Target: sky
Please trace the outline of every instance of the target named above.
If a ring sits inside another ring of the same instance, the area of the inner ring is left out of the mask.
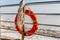
[[[0,5],[4,5],[11,4],[16,4],[20,2],[20,0],[0,0]],[[23,0],[27,3],[32,2],[36,2],[47,1],[58,1],[56,0]]]

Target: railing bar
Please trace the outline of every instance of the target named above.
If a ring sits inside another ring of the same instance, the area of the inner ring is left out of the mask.
[[[60,13],[36,13],[36,15],[60,15]]]
[[[44,2],[38,2],[26,3],[26,6],[31,5],[42,4],[55,4],[60,3],[60,1],[46,1]],[[6,7],[15,6],[19,6],[19,4],[10,4],[8,5],[0,5],[0,7]]]
[[[60,38],[59,36],[55,36],[59,34],[54,35],[50,36],[51,34],[47,33],[44,32],[42,33],[40,32],[40,30],[43,30],[44,31],[44,29],[39,29],[39,31],[33,34],[36,34],[36,35],[47,36],[47,37]],[[11,30],[11,29],[7,29],[7,30]],[[17,31],[13,29],[13,31]],[[55,33],[56,31],[52,32]],[[2,28],[3,30],[4,28]],[[6,28],[5,29],[6,29]],[[45,31],[46,31],[46,30]],[[51,32],[51,31],[50,31]],[[47,35],[46,35],[47,34]]]
[[[21,40],[19,39],[12,39],[4,38],[0,38],[2,40]]]
[[[0,22],[3,22],[14,23],[14,21],[10,21],[0,20]]]
[[[2,29],[10,30],[13,31],[11,30],[16,31],[18,30],[13,29],[1,28],[0,29]]]
[[[35,15],[60,15],[60,13],[35,13]],[[0,13],[0,15],[16,15],[18,13]]]
[[[8,5],[0,5],[0,7],[8,7],[15,6],[19,6],[19,4],[10,4]]]
[[[60,25],[48,24],[43,24],[39,23],[38,25],[49,26],[60,27]],[[25,23],[28,24],[34,24],[32,23]]]
[[[36,5],[41,4],[39,5],[44,4],[60,4],[60,1],[47,1],[43,2],[34,2],[25,4],[28,6],[31,5]]]
[[[18,13],[0,13],[0,15],[16,15]]]
[[[40,23],[37,25],[49,26],[60,27],[60,25],[48,24],[44,24]],[[1,21],[0,19],[0,22],[3,22],[14,23],[14,21],[3,21],[5,20]],[[25,24],[34,24],[32,23],[26,23],[25,21]]]
[[[2,29],[7,29],[11,30],[11,28],[13,28],[12,31],[14,29],[14,31],[18,31],[14,28],[13,27],[14,26],[8,26],[4,25],[6,26],[1,25],[3,27],[5,28],[3,28],[0,27]],[[53,30],[45,29],[46,30],[42,29],[37,29],[40,30],[47,31],[56,32],[60,32],[60,31]],[[4,27],[8,27],[6,28]],[[29,29],[31,29],[30,27]],[[26,27],[26,29],[27,29],[27,28]]]
[[[0,25],[0,26],[4,27],[4,28],[2,28],[0,27],[1,29],[8,29],[11,30],[11,28],[13,28],[13,26]],[[47,31],[51,31],[51,32],[60,32],[60,31],[56,31],[56,30],[49,30],[49,29],[45,29],[45,30],[44,29],[38,29],[38,30],[43,30],[43,31],[46,31],[47,30]],[[17,31],[16,29],[14,29],[15,31]],[[30,27],[29,29],[31,29]],[[5,28],[6,27],[6,28]],[[27,28],[26,28],[27,29]],[[13,29],[12,29],[13,30]]]
[[[51,36],[40,34],[36,34],[39,35],[48,37],[59,38],[60,40],[60,37]]]

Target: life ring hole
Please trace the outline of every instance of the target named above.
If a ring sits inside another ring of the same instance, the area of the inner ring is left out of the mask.
[[[33,20],[29,17],[31,16],[25,15],[25,25],[24,23],[25,27],[24,27],[26,32],[28,31],[26,30],[31,30],[33,25],[32,22],[33,24]]]

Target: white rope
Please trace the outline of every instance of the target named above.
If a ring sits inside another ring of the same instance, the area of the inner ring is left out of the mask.
[[[21,26],[22,27],[21,32],[22,30],[22,36],[21,40],[24,40],[24,18],[25,20],[24,15],[24,10],[25,12],[24,8],[25,4],[23,0],[20,2],[20,3],[18,11],[18,23],[17,21],[18,26]]]
[[[23,13],[24,9],[25,3],[24,1],[21,1],[19,6],[18,13],[18,23],[17,21],[18,25],[23,26],[24,22],[23,23],[24,19],[24,11]]]

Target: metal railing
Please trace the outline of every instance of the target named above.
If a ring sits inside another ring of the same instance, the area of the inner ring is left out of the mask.
[[[38,25],[47,26],[59,27],[60,27],[60,25],[49,24],[39,23],[38,24]],[[10,21],[0,20],[0,22],[3,22],[14,23],[14,21]],[[24,22],[26,23],[24,24],[34,24],[32,23]]]
[[[57,33],[58,31],[53,31],[53,30],[48,31],[49,30],[39,29],[39,31],[34,34],[37,34],[37,35],[49,36],[49,37],[60,38],[59,34],[60,35],[60,33]],[[33,3],[28,3],[25,6],[29,6],[29,5],[37,5],[40,4],[41,6],[42,4],[60,4],[60,1],[34,2]],[[60,15],[59,13],[58,14],[56,13],[54,14],[54,13],[48,14],[48,13],[36,13],[36,15]],[[54,27],[60,27],[60,25],[52,25],[52,24],[41,24],[40,22],[39,25],[43,25],[43,26],[54,26]],[[10,6],[19,6],[19,4],[2,5],[0,7],[10,7]],[[17,13],[0,13],[0,15],[16,15]],[[13,21],[4,21],[4,20],[0,20],[0,22],[9,22],[9,23],[14,23]],[[32,24],[32,23],[26,23],[26,24]],[[15,29],[10,29],[10,30],[15,30]],[[4,28],[4,29],[8,29],[8,28]],[[40,32],[41,30],[43,30],[42,32]],[[46,33],[46,32],[48,32]],[[52,32],[50,33],[50,32]],[[56,33],[57,33],[57,34]]]
[[[34,34],[39,35],[48,36],[49,37],[60,38],[60,31],[51,30],[47,29],[46,30],[42,29],[38,29],[38,31]],[[15,31],[17,30],[13,27],[15,26],[12,26],[0,25],[1,27],[1,29],[11,30]],[[60,27],[60,25],[56,25],[48,24],[43,24],[39,23],[38,25],[49,26]],[[14,23],[14,21],[8,21],[0,20],[0,22],[3,22]],[[29,23],[25,22],[25,24],[32,24],[34,23]],[[27,31],[27,28],[26,29]]]
[[[32,5],[36,5],[41,4],[39,5],[44,4],[60,4],[60,1],[48,1],[44,2],[38,2],[28,3],[24,4],[27,6]],[[9,5],[1,5],[0,7],[6,7],[15,6],[19,6],[19,4],[11,4]]]
[[[56,16],[56,15],[60,16],[60,13],[35,13],[35,15],[51,15]],[[0,15],[16,15],[18,13],[0,13]]]
[[[38,31],[35,33],[35,35],[42,35],[43,36],[53,37],[53,38],[60,38],[60,32],[59,31],[49,30],[48,29],[47,30],[44,30],[44,29],[38,29]],[[9,26],[5,26],[3,27],[3,24],[1,29],[12,30],[12,31],[18,31],[15,28],[11,29],[11,27],[9,28]],[[26,28],[26,30],[29,30]],[[6,27],[8,27],[7,29]],[[5,28],[4,27],[5,27]],[[7,32],[6,33],[7,33]]]

